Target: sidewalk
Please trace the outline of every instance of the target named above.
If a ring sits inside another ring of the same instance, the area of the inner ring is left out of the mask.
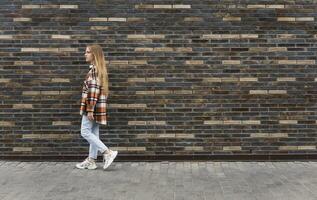
[[[230,200],[283,200],[317,200],[317,162],[115,162],[105,171],[101,169],[101,163],[98,163],[100,167],[96,170],[79,170],[74,168],[75,162],[18,162],[0,161],[0,200],[7,200],[130,200],[219,200],[223,199]]]

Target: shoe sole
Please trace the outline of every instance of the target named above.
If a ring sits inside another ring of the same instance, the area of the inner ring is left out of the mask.
[[[112,159],[112,161],[111,159],[108,165],[109,166],[104,167],[106,166],[103,167],[104,170],[108,168],[112,163],[118,154],[117,150],[116,152],[115,150],[115,155]]]
[[[96,167],[97,168],[92,168],[82,167],[84,168],[76,166],[77,169],[83,169],[94,170],[98,168]]]

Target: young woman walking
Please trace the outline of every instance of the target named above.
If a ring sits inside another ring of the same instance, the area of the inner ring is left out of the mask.
[[[104,165],[103,166],[104,169],[108,168],[113,161],[119,152],[110,150],[99,138],[99,124],[107,125],[106,112],[106,103],[109,92],[108,87],[108,75],[103,51],[100,45],[96,45],[86,46],[85,57],[87,62],[90,63],[89,70],[88,74],[87,74],[83,85],[80,112],[82,116],[81,129],[81,136],[87,140],[90,144],[89,153],[89,157],[84,160],[83,162],[76,164],[76,167],[80,169],[96,169],[97,167],[96,162],[98,151],[102,153]]]

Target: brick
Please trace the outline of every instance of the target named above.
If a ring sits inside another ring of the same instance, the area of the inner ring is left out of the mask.
[[[53,121],[52,125],[57,126],[68,126],[72,124],[71,121]]]
[[[128,147],[111,147],[112,150],[115,150],[120,152],[121,151],[127,151],[128,149]]]
[[[147,105],[145,104],[127,104],[127,107],[130,108],[147,108]]]
[[[298,60],[297,59],[296,64],[315,64],[315,60]]]
[[[24,52],[38,52],[41,50],[38,48],[21,48],[21,51]]]
[[[136,53],[137,52],[141,52],[152,51],[155,49],[151,48],[146,48],[138,47],[140,48],[135,48]]]
[[[191,65],[200,65],[204,64],[204,61],[202,60],[188,60],[187,59],[186,64]]]
[[[32,61],[16,61],[15,60],[14,65],[19,66],[28,65],[32,65],[35,63]]]
[[[145,82],[145,78],[130,78],[129,77],[128,82]]]
[[[258,81],[258,78],[246,77],[242,77],[244,78],[239,78],[239,81],[242,82],[254,82]]]
[[[146,121],[128,121],[128,125],[146,125]]]
[[[89,21],[94,22],[107,22],[108,20],[108,18],[105,18],[98,17],[94,18],[89,18]]]
[[[146,82],[165,82],[165,78],[161,78],[155,77],[157,78],[146,78]]]
[[[136,94],[139,95],[153,95],[154,93],[154,91],[136,91]]]
[[[30,147],[14,147],[13,150],[13,152],[31,152],[32,150],[32,148]]]
[[[240,37],[244,39],[253,39],[258,38],[258,34],[241,34]]]
[[[268,93],[271,94],[287,94],[287,91],[285,90],[268,90]]]
[[[283,9],[286,7],[283,5],[266,5],[266,8],[277,9]]]
[[[111,108],[127,108],[128,105],[126,104],[109,104],[108,106]]]
[[[241,17],[234,17],[230,16],[232,17],[223,17],[223,21],[241,21]]]
[[[25,18],[21,17],[19,18],[13,18],[13,21],[16,22],[29,22],[33,20],[30,18]]]
[[[157,47],[153,49],[155,50],[153,51],[159,52],[164,51],[168,52],[169,50],[169,52],[173,51],[173,48],[167,47]]]
[[[157,136],[155,137],[160,138],[175,138],[175,134],[157,134]]]
[[[155,90],[155,92],[154,90],[155,94],[159,95],[160,93],[160,95],[165,94],[171,94],[174,92],[170,90]]]
[[[0,83],[7,83],[11,81],[11,79],[1,78],[0,79]]]
[[[314,21],[314,17],[296,17],[296,21]]]
[[[282,82],[287,82],[296,81],[296,78],[292,77],[279,77],[278,76],[277,81]]]
[[[154,5],[154,8],[161,9],[171,9],[172,7],[172,5]]]
[[[295,21],[295,17],[278,17],[277,20],[278,21],[290,22],[294,22]]]
[[[221,82],[221,78],[204,78],[203,80],[206,82]]]
[[[185,146],[185,151],[203,151],[204,147],[203,149],[203,146]]]
[[[242,150],[241,146],[223,146],[223,150],[226,151],[241,151]]]
[[[127,147],[127,151],[146,151],[146,147]]]
[[[15,122],[11,121],[0,121],[0,128],[1,126],[6,127],[11,127],[15,126]]]
[[[174,137],[179,138],[192,138],[196,137],[192,134],[183,134],[179,133],[174,135],[176,136]]]
[[[59,7],[62,9],[78,9],[78,5],[60,5]]]
[[[257,124],[261,124],[261,121],[257,120],[242,120],[241,123],[244,124],[251,124],[256,125]]]
[[[177,4],[171,6],[174,8],[177,9],[190,9],[191,7],[191,5]]]
[[[279,120],[279,123],[282,124],[297,124],[298,123],[297,120]]]
[[[259,5],[247,5],[247,8],[252,8],[250,9],[255,8],[266,8],[266,5],[262,5],[258,4]]]
[[[296,60],[278,60],[278,64],[297,64]]]
[[[91,26],[90,29],[93,30],[108,30],[111,29],[107,26]]]
[[[316,148],[316,146],[298,146],[298,150],[315,150]]]
[[[48,4],[46,5],[40,5],[41,9],[53,9],[60,8],[60,5]]]
[[[23,90],[22,95],[32,95],[30,96],[36,95],[40,95],[40,91],[24,91]]]
[[[249,93],[252,94],[266,94],[269,92],[266,90],[250,90]]]
[[[54,39],[67,39],[65,40],[70,39],[71,39],[71,36],[69,35],[52,35],[51,38]]]
[[[0,35],[0,40],[12,40],[13,38],[13,36],[11,35]]]
[[[178,52],[192,52],[192,48],[188,47],[181,47],[179,48],[175,48],[175,51]]]
[[[174,94],[191,94],[194,92],[191,90],[174,90]]]
[[[185,17],[184,20],[186,22],[202,22],[203,20],[203,18],[201,17]]]
[[[222,60],[222,64],[229,65],[237,65],[241,64],[240,60]]]
[[[40,7],[40,5],[22,5],[22,9],[39,9]]]
[[[127,17],[127,22],[144,22],[145,20],[145,18],[133,17],[129,17],[128,19]]]
[[[272,52],[279,51],[287,51],[287,48],[285,47],[270,47],[269,46],[268,51]]]
[[[221,78],[221,82],[238,82],[239,80],[239,78],[231,77],[223,77],[225,78]]]
[[[109,64],[114,65],[128,65],[129,63],[129,61],[122,61],[118,60],[114,60],[109,62],[111,63]]]
[[[224,124],[222,120],[208,120],[203,122],[205,123],[203,124],[210,125],[215,125]]]
[[[147,125],[166,125],[166,122],[164,121],[147,121]]]
[[[125,22],[128,20],[125,18],[119,18],[115,17],[111,17],[107,19],[109,20],[107,21],[112,22],[110,21],[117,22]]]
[[[239,120],[225,120],[224,119],[223,124],[227,125],[231,124],[229,125],[236,125],[241,124],[241,121]]]
[[[284,39],[296,38],[296,35],[294,34],[277,34],[277,38]]]
[[[51,82],[62,83],[69,83],[70,81],[70,79],[64,78],[53,78],[52,77]]]
[[[31,104],[13,104],[13,108],[16,109],[29,109],[33,108],[33,105]]]
[[[298,147],[296,146],[281,146],[280,145],[279,150],[298,150]]]
[[[135,65],[144,65],[148,64],[147,61],[148,60],[132,60],[127,62],[130,64]]]
[[[135,5],[135,8],[138,9],[150,9],[154,8],[154,5],[146,4],[141,4],[139,5]]]
[[[41,95],[58,95],[61,93],[58,91],[41,91]]]

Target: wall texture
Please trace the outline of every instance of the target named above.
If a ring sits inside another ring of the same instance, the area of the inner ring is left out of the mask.
[[[0,134],[0,156],[86,156],[89,144],[80,136],[80,124],[79,105],[82,83],[89,66],[84,62],[84,51],[87,44],[98,43],[104,48],[108,65],[111,92],[108,103],[108,116],[109,124],[102,129],[101,137],[106,144],[126,156],[193,155],[233,155],[233,159],[243,155],[316,155],[317,123],[317,44],[317,3],[312,0],[275,1],[217,0],[181,1],[127,0],[2,0],[0,8]]]

